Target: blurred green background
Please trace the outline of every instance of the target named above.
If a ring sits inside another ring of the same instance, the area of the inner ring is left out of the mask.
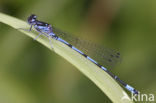
[[[21,19],[26,20],[29,15],[33,13],[37,15],[40,20],[45,21],[61,29],[79,37],[83,37],[105,46],[119,50],[122,55],[122,62],[113,68],[112,72],[120,77],[120,78],[140,91],[147,94],[151,93],[156,95],[156,54],[156,0],[119,0],[121,1],[113,0],[0,0],[0,12],[2,12]],[[0,103],[111,103],[108,97],[94,84],[73,66],[61,57],[52,52],[42,45],[20,32],[1,23],[0,24]]]

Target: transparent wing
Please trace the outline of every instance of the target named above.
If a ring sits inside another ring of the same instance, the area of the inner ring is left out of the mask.
[[[78,38],[75,37],[70,35],[70,34],[63,32],[60,30],[54,27],[53,28],[53,32],[59,37],[65,40],[75,47],[80,50],[87,55],[96,61],[100,64],[108,68],[111,68],[121,60],[120,55],[120,53],[112,49],[100,46],[89,41],[88,41]]]

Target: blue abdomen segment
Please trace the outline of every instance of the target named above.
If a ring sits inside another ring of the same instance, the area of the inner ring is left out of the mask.
[[[135,94],[138,94],[138,91],[134,89],[134,88],[127,84],[125,87],[125,88]]]

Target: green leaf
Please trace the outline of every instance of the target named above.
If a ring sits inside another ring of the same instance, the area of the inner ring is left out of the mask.
[[[104,71],[93,63],[80,54],[70,48],[62,43],[56,40],[53,40],[52,38],[52,43],[55,53],[56,53],[61,56],[72,64],[76,67],[85,75],[97,85],[110,99],[112,102],[119,103],[132,103],[132,102],[129,97],[126,93],[115,80]],[[33,31],[33,32],[24,31],[24,30],[18,28],[30,29],[29,28],[31,27],[26,22],[21,20],[14,17],[12,17],[2,13],[0,13],[0,22],[1,22],[10,26],[16,29],[17,30],[22,32],[28,36],[32,38],[35,38],[38,34],[38,33]],[[38,38],[37,41],[42,44],[48,48],[53,51],[51,48],[49,41],[46,37],[42,36],[42,38]]]

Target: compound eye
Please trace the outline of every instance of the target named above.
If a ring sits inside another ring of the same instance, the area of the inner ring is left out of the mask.
[[[35,19],[38,17],[35,15],[32,17]]]
[[[30,25],[31,23],[31,25],[35,23],[37,16],[33,14],[29,16],[27,20]]]
[[[31,21],[32,22],[34,22],[36,19],[33,18]]]
[[[33,14],[28,18],[36,20],[37,16]]]

